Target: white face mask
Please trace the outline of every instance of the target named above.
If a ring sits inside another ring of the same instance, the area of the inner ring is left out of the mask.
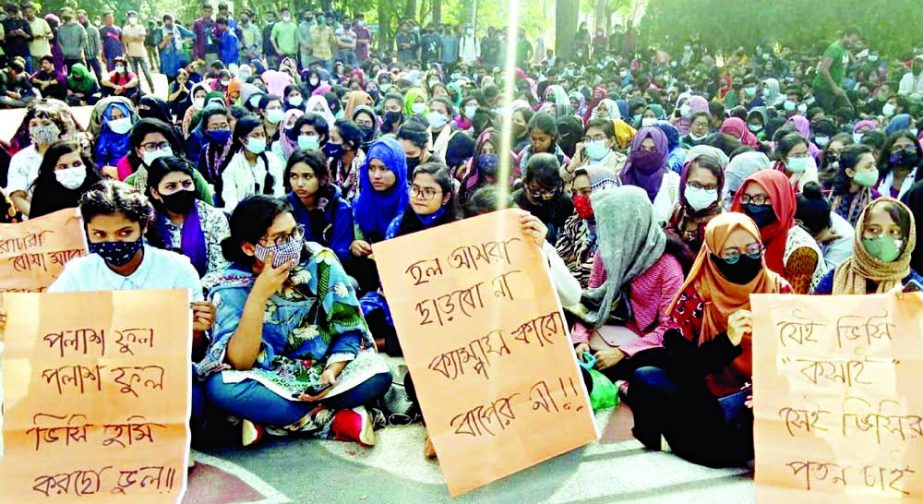
[[[854,143],[858,144],[862,141],[864,134],[862,133],[853,133],[853,137]]]
[[[650,127],[655,126],[657,122],[657,118],[644,117],[646,118],[642,118],[641,123],[642,127]]]
[[[685,104],[680,107],[680,115],[684,118],[688,118],[691,114],[691,107]]]
[[[221,80],[220,83],[223,87],[228,87],[230,83],[229,80]]]
[[[827,136],[816,136],[814,140],[818,147],[824,148],[825,147],[829,144],[830,138]]]
[[[301,106],[303,102],[303,97],[299,95],[297,95],[289,98],[289,103],[291,106],[296,107],[296,108]]]
[[[433,111],[427,114],[427,120],[432,129],[440,129],[448,123],[448,117],[441,113]]]
[[[687,202],[689,203],[690,207],[697,212],[709,207],[718,200],[718,194],[717,189],[713,189],[709,190],[687,186],[684,194]]]
[[[115,133],[121,135],[127,134],[131,130],[132,126],[131,118],[125,117],[115,120],[110,120],[108,123],[110,129]]]
[[[145,150],[142,155],[142,161],[146,167],[150,167],[155,160],[163,157],[172,156],[173,154],[172,148],[166,146],[166,148],[155,150]]]
[[[464,115],[469,119],[473,119],[477,109],[477,105],[469,105],[464,108]]]
[[[414,115],[415,114],[423,114],[426,110],[426,104],[424,103],[418,103],[420,102],[412,104],[411,109]]]
[[[704,139],[708,136],[708,133],[701,135],[697,135],[691,132],[689,134],[690,139],[694,141],[700,141]]]
[[[896,107],[894,104],[890,103],[885,103],[885,104],[882,109],[882,112],[885,117],[890,117],[894,114]]]
[[[199,97],[201,98],[195,98],[193,101],[193,105],[196,110],[200,110],[204,108],[205,102],[205,98],[203,97]]]
[[[750,131],[755,133],[761,131],[763,128],[761,124],[756,124],[748,123],[748,128]]]
[[[87,172],[86,166],[76,166],[69,168],[55,170],[55,176],[58,182],[67,189],[74,190],[80,187],[84,182],[86,178]]]

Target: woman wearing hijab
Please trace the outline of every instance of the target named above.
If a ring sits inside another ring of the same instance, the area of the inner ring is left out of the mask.
[[[755,151],[744,152],[737,155],[729,161],[725,170],[725,179],[724,190],[722,194],[722,203],[728,210],[738,189],[742,186],[744,181],[757,171],[771,168],[772,162],[764,153]]]
[[[95,162],[99,167],[115,166],[119,160],[129,152],[129,134],[133,123],[132,119],[133,113],[130,107],[120,102],[112,102],[107,105],[102,115],[102,129],[96,141],[95,152]]]
[[[679,113],[679,119],[673,123],[679,132],[680,136],[688,136],[692,127],[692,122],[695,115],[702,113],[709,113],[709,103],[703,96],[694,95],[687,98],[685,102],[678,107]]]
[[[421,116],[424,122],[427,109],[426,102],[427,98],[425,90],[415,87],[408,90],[404,96],[403,111],[405,118],[410,118],[416,115]]]
[[[903,130],[895,133],[890,137],[882,148],[878,159],[881,181],[878,187],[878,193],[897,199],[902,198],[923,173],[919,168],[923,162],[923,150],[917,137],[909,130]]]
[[[789,284],[765,264],[761,232],[752,220],[741,214],[727,213],[715,217],[706,227],[704,244],[678,296],[673,300],[669,315],[671,328],[663,334],[664,365],[639,368],[630,379],[627,400],[634,416],[633,434],[648,449],[656,451],[667,449],[686,460],[711,467],[741,466],[753,459],[752,412],[746,404],[752,393],[752,356],[750,294],[786,294],[791,292]]]
[[[67,78],[67,102],[70,106],[93,105],[101,98],[100,86],[95,76],[86,67],[83,63],[76,63],[71,66],[71,70],[70,74]]]
[[[606,98],[601,100],[592,111],[591,118],[605,119],[613,121],[623,119],[620,110],[616,101]]]
[[[778,140],[774,155],[776,161],[774,169],[786,175],[798,193],[806,183],[819,181],[817,165],[815,157],[810,154],[811,143],[799,133],[795,132],[786,134]]]
[[[329,106],[326,99],[323,95],[316,95],[309,98],[305,108],[306,113],[311,113],[318,114],[325,119],[329,128],[333,126],[336,120],[334,115]]]
[[[362,292],[375,291],[379,286],[379,278],[372,254],[371,244],[384,240],[390,223],[406,208],[409,200],[409,194],[407,182],[407,164],[403,147],[393,137],[383,137],[369,145],[365,164],[361,168],[359,176],[359,194],[354,202],[353,213],[356,229],[355,238],[350,247],[353,257],[346,265],[347,270],[358,282]]]
[[[670,220],[669,229],[673,230],[694,253],[698,253],[704,241],[704,231],[708,223],[723,211],[721,198],[724,182],[724,166],[712,155],[698,155],[685,164],[680,180],[680,196],[679,203]]]
[[[369,107],[374,106],[374,101],[368,92],[363,91],[350,91],[347,96],[346,105],[343,111],[343,117],[347,119],[352,120],[355,112],[358,107],[363,106]]]
[[[271,150],[278,158],[284,162],[287,161],[294,151],[298,149],[297,139],[297,135],[292,135],[293,129],[298,119],[305,114],[301,109],[290,109],[285,114],[282,121],[282,130],[278,140],[272,143]]]
[[[853,248],[853,255],[827,274],[816,288],[813,294],[858,295],[890,292],[901,288],[911,281],[923,284],[923,279],[911,266],[916,237],[916,227],[914,215],[906,205],[894,199],[885,197],[872,202],[862,213],[857,224]]]
[[[759,141],[757,139],[749,130],[744,120],[737,117],[730,117],[732,118],[725,119],[720,128],[720,132],[740,141],[744,145],[755,148],[759,145]]]
[[[655,127],[647,127],[641,129],[632,141],[628,160],[620,175],[622,185],[632,185],[644,189],[653,205],[655,220],[664,225],[671,217],[679,199],[679,186],[680,178],[678,174],[670,170],[666,165],[668,157],[668,140],[662,131]]]
[[[607,189],[620,186],[620,182],[616,174],[604,167],[598,166],[587,166],[576,169],[571,189],[575,211],[566,221],[555,245],[558,254],[564,261],[568,268],[584,289],[588,286],[598,243],[594,211],[590,201],[592,194]]]
[[[864,145],[851,145],[842,150],[839,157],[837,172],[833,184],[831,207],[838,215],[848,221],[851,226],[856,226],[861,214],[870,203],[881,196],[874,187],[879,182],[879,171],[871,148]]]
[[[817,284],[826,272],[826,268],[822,253],[815,240],[805,231],[795,223],[796,197],[794,190],[783,173],[776,170],[763,170],[755,173],[747,179],[736,193],[730,211],[747,214],[759,227],[762,243],[765,248],[765,262],[768,268],[785,278],[792,287],[794,292],[800,294],[809,293]]]
[[[786,123],[794,126],[796,130],[807,142],[810,156],[815,158],[815,160],[820,156],[820,150],[812,141],[813,136],[811,130],[811,123],[807,118],[801,115],[794,115],[787,119]]]
[[[586,352],[593,352],[597,368],[613,380],[626,380],[639,367],[659,364],[662,353],[662,337],[668,326],[670,303],[679,292],[684,276],[683,261],[688,265],[688,251],[675,237],[669,238],[655,218],[647,194],[638,187],[616,187],[597,192],[590,197],[596,220],[598,242],[588,286],[583,295],[585,301],[594,305],[579,315],[581,321],[574,327],[572,338],[578,357],[583,357]],[[611,325],[614,317],[619,317],[617,325]],[[630,308],[626,317],[622,308]]]

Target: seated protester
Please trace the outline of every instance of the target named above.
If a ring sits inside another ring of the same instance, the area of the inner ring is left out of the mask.
[[[900,289],[912,280],[923,285],[923,278],[911,266],[911,260],[916,240],[916,228],[914,216],[908,207],[893,198],[882,197],[872,203],[864,210],[857,223],[852,256],[827,273],[814,290],[813,294],[858,295],[893,292]]]
[[[647,448],[656,451],[668,448],[677,455],[691,462],[712,467],[741,466],[753,459],[752,412],[745,404],[753,393],[747,385],[752,381],[752,359],[750,293],[776,294],[792,292],[787,282],[767,267],[761,258],[764,252],[759,230],[749,218],[739,213],[726,213],[713,218],[706,227],[704,244],[680,292],[672,302],[669,315],[670,327],[663,335],[664,356],[660,366],[640,367],[630,379],[627,399],[634,417],[633,435]]]
[[[50,146],[43,157],[38,176],[33,184],[29,218],[35,218],[68,208],[76,208],[82,195],[102,179],[89,158],[84,157],[78,144],[74,141],[58,141]]]
[[[196,136],[202,138],[202,145],[197,164],[197,169],[211,186],[215,202],[215,206],[219,207],[223,206],[221,200],[222,173],[230,160],[233,140],[228,111],[224,107],[211,106],[206,108],[202,115],[199,125],[190,137]]]
[[[667,137],[658,127],[647,127],[640,129],[632,141],[628,160],[620,175],[622,185],[632,185],[640,187],[646,191],[653,206],[656,221],[663,225],[668,222],[679,200],[679,188],[680,178],[678,174],[670,170],[666,163],[669,155]]]
[[[797,198],[797,210],[795,215],[796,223],[811,235],[821,249],[828,271],[834,268],[852,255],[852,247],[855,231],[852,225],[837,213],[832,211],[830,203],[824,197],[819,184],[815,183],[808,183],[801,194]]]
[[[563,195],[563,182],[560,176],[560,166],[556,157],[551,154],[542,153],[531,156],[524,173],[523,186],[512,193],[512,198],[515,205],[537,217],[548,229],[547,241],[554,245],[567,220],[574,213],[574,205],[571,199]]]
[[[239,202],[255,194],[263,194],[278,197],[284,196],[283,181],[284,164],[275,154],[267,151],[267,136],[261,120],[255,116],[249,115],[239,120],[235,128],[229,162],[221,173],[221,198],[226,212],[232,212]]]
[[[839,159],[842,151],[848,146],[855,145],[851,135],[847,133],[840,133],[832,136],[821,154],[819,170],[819,180],[826,195],[832,191],[833,185],[839,169]]]
[[[170,84],[167,99],[168,105],[172,114],[179,118],[185,117],[187,111],[192,105],[192,97],[191,93],[192,87],[192,83],[190,82],[188,72],[184,69],[179,69],[175,80]],[[201,95],[204,97],[205,89],[202,89]]]
[[[221,244],[226,258],[232,263],[209,294],[217,309],[214,337],[204,360],[198,366],[199,375],[205,379],[207,398],[217,407],[244,420],[244,446],[258,441],[263,434],[261,425],[278,426],[290,431],[357,441],[365,445],[374,445],[373,427],[363,406],[381,398],[391,385],[391,374],[375,352],[350,281],[333,252],[314,243],[304,241],[303,229],[297,224],[286,201],[259,194],[239,203],[230,217],[231,236]],[[354,385],[331,388],[339,380]],[[336,395],[326,398],[335,389]]]
[[[672,124],[667,121],[660,120],[653,125],[661,130],[667,138],[668,152],[667,165],[670,170],[680,175],[684,166],[687,153],[687,149],[681,146],[679,139],[679,134],[677,130]]]
[[[192,85],[190,96],[190,105],[183,116],[182,125],[184,136],[190,135],[192,131],[199,124],[199,120],[196,116],[201,114],[207,106],[206,99],[210,89],[206,83],[202,82],[197,84]]]
[[[627,160],[625,155],[614,150],[616,146],[615,132],[612,120],[593,119],[587,123],[582,143],[577,143],[574,158],[565,166],[561,174],[566,183],[571,182],[577,169],[592,166],[601,166],[618,176],[624,167]]]
[[[66,96],[66,85],[59,80],[59,75],[55,67],[53,56],[44,56],[40,58],[40,68],[29,78],[32,84],[40,93],[43,98],[52,98],[60,100],[64,100]]]
[[[294,127],[285,133],[296,143],[298,149],[307,150],[323,150],[330,137],[330,129],[327,123],[323,116],[311,112],[307,112],[296,120]]]
[[[354,225],[351,206],[343,197],[340,188],[331,182],[326,162],[319,151],[296,150],[288,160],[283,177],[283,181],[296,221],[305,228],[305,241],[315,242],[334,251],[343,263],[351,258],[350,249],[354,234]]]
[[[923,234],[923,182],[917,182],[912,187],[904,196],[901,201],[911,210],[914,220],[917,235]],[[911,252],[911,268],[916,271],[923,271],[923,247],[918,251],[914,249]],[[2,216],[2,209],[0,209],[0,216]]]
[[[769,121],[769,115],[767,107],[763,106],[757,106],[749,110],[747,118],[747,126],[750,132],[760,141],[766,141],[769,139],[767,134]]]
[[[403,148],[407,161],[408,172],[412,172],[417,166],[431,162],[442,162],[442,159],[436,158],[431,148],[431,140],[426,126],[421,122],[415,118],[411,118],[401,126],[396,136],[398,141]]]
[[[373,108],[368,106],[360,105],[355,108],[351,118],[357,125],[362,133],[363,141],[363,147],[365,147],[378,137],[378,129],[379,123],[378,116]]]
[[[880,171],[881,182],[878,186],[878,192],[882,195],[897,199],[901,199],[909,191],[911,186],[919,179],[920,167],[923,162],[923,150],[915,133],[911,130],[902,130],[892,134],[882,148],[877,164]]]
[[[221,243],[230,233],[225,214],[197,197],[194,181],[195,167],[185,158],[170,155],[155,159],[148,168],[146,193],[154,207],[154,216],[145,236],[150,245],[182,254],[188,258],[202,280],[202,285],[206,292],[214,287],[216,278],[229,265],[221,252]]]
[[[67,129],[63,118],[57,110],[44,101],[35,101],[29,107],[23,122],[27,127],[31,144],[23,148],[12,156],[9,163],[5,192],[17,210],[27,217],[30,213],[30,203],[32,196],[33,185],[38,176],[43,157],[50,145],[60,139],[62,135]]]
[[[95,163],[102,168],[111,167],[116,167],[118,161],[128,154],[130,150],[129,141],[129,134],[133,125],[133,111],[123,103],[114,102],[108,104],[104,109],[101,120],[101,130],[95,144]]]
[[[837,173],[833,183],[831,206],[838,215],[847,220],[850,226],[855,226],[860,215],[869,204],[881,196],[875,188],[879,181],[879,171],[870,147],[863,145],[852,145],[842,150],[839,156]]]
[[[272,143],[271,147],[271,151],[283,162],[287,161],[294,151],[298,149],[297,138],[293,138],[291,134],[298,119],[304,115],[304,111],[294,108],[285,112],[282,123],[282,131],[278,140]]]
[[[90,70],[82,63],[76,63],[71,66],[70,74],[67,78],[67,95],[66,100],[69,106],[94,105],[101,97],[101,88],[96,78]]]
[[[36,97],[37,91],[33,86],[25,71],[24,61],[18,57],[13,59],[3,71],[0,71],[0,106],[7,108],[20,108],[28,106]]]
[[[669,321],[670,304],[679,291],[684,277],[683,262],[688,266],[691,259],[687,248],[674,236],[668,236],[653,216],[653,209],[647,196],[642,189],[632,186],[622,186],[601,191],[590,197],[596,218],[599,245],[595,255],[589,284],[583,295],[584,301],[593,303],[573,328],[572,338],[578,358],[591,351],[596,361],[596,368],[613,380],[626,380],[639,367],[659,364],[662,356],[662,337]]]
[[[175,128],[164,122],[157,119],[145,118],[135,123],[129,137],[130,151],[117,165],[119,178],[141,191],[147,191],[148,185],[147,180],[149,167],[157,158],[173,156],[177,153],[182,153],[182,146],[180,140],[175,134]],[[194,170],[192,175],[196,192],[196,197],[209,205],[213,204],[213,196],[207,181],[198,170]]]
[[[595,214],[590,200],[592,194],[609,188],[620,186],[619,178],[606,168],[599,166],[589,166],[576,169],[571,190],[575,212],[567,219],[555,245],[556,251],[583,288],[587,288],[598,245]]]
[[[527,129],[531,142],[519,153],[516,166],[518,170],[513,170],[513,176],[517,177],[524,173],[530,157],[534,154],[543,153],[548,153],[556,157],[559,165],[564,166],[571,162],[559,145],[560,136],[554,116],[545,112],[539,112],[534,115],[527,125]]]
[[[668,228],[679,236],[692,252],[697,253],[701,247],[704,239],[704,230],[710,220],[723,211],[721,198],[724,182],[724,171],[719,161],[709,155],[699,155],[686,163],[681,176],[679,202],[669,222]]]
[[[454,108],[450,100],[445,97],[435,97],[430,100],[426,119],[430,129],[430,135],[432,139],[432,145],[434,154],[437,159],[445,159],[449,141],[455,129],[451,120],[454,115]]]
[[[465,174],[473,157],[475,149],[475,139],[468,134],[456,129],[452,134],[447,145],[445,163],[456,180],[456,188],[460,187],[460,180]]]
[[[353,257],[345,264],[347,272],[358,281],[361,293],[377,290],[380,285],[377,269],[372,254],[371,244],[384,240],[391,222],[403,212],[409,201],[406,158],[402,147],[392,136],[386,136],[378,139],[369,146],[366,163],[362,166],[359,177],[359,194],[353,204],[353,216],[355,223],[355,234],[350,250]]]
[[[881,158],[885,146],[888,140],[888,136],[884,132],[877,130],[872,130],[863,135],[862,139],[859,143],[868,146],[872,148],[876,158]]]
[[[270,143],[277,141],[281,133],[281,124],[284,117],[283,103],[281,97],[270,94],[263,96],[260,100],[259,111],[259,115],[262,120],[265,132],[269,142]]]
[[[787,178],[780,170],[763,170],[755,173],[745,180],[742,186],[736,193],[730,211],[744,213],[756,223],[760,230],[762,242],[765,248],[765,261],[768,268],[782,276],[789,283],[796,294],[806,294],[812,291],[826,272],[826,268],[822,253],[814,239],[805,231],[795,224],[796,200],[795,192]]]
[[[519,106],[514,109],[512,118],[513,144],[513,152],[518,155],[531,141],[527,127],[534,114],[533,110],[526,106]],[[458,119],[455,123],[458,124]]]
[[[483,131],[475,141],[473,156],[460,175],[456,171],[456,178],[460,179],[459,200],[461,204],[465,204],[472,195],[480,188],[495,185],[500,161],[499,154],[501,147],[501,137],[494,128],[488,128]],[[516,165],[515,155],[510,151],[509,155],[511,168]],[[514,187],[515,178],[511,174],[510,187]]]
[[[800,133],[790,133],[781,137],[775,151],[775,162],[774,169],[783,173],[788,177],[796,192],[800,192],[806,182],[818,182],[818,172],[815,159],[810,153],[809,148],[810,144]]]
[[[174,128],[177,136],[181,135],[179,128],[174,125],[172,115],[167,104],[157,96],[151,94],[147,94],[138,99],[137,112],[139,117],[143,119],[148,118],[158,119]]]
[[[399,94],[392,92],[385,96],[382,107],[383,115],[382,113],[381,135],[392,133],[396,134],[400,127],[406,119],[403,112],[404,102],[403,97]]]
[[[207,333],[212,327],[215,317],[214,307],[203,299],[203,292],[197,273],[186,257],[145,244],[143,238],[152,216],[151,205],[142,193],[121,182],[104,180],[83,195],[79,207],[84,222],[90,255],[69,261],[53,284],[48,288],[48,292],[71,292],[158,289],[189,289],[192,301],[192,358],[194,362],[201,358],[207,344]],[[192,381],[192,417],[194,421],[203,415],[204,394],[197,381]],[[170,314],[177,317],[183,314]]]
[[[304,112],[305,99],[300,88],[297,84],[291,84],[285,87],[283,95],[285,99],[284,107],[283,107],[286,112],[293,110],[299,110]]]
[[[315,94],[314,96],[310,97],[305,107],[306,113],[313,113],[319,115],[324,118],[328,126],[332,126],[336,119],[335,115],[332,111],[325,95],[319,95]]]
[[[771,161],[764,153],[755,151],[741,153],[735,156],[729,161],[725,171],[725,178],[724,189],[722,195],[722,204],[725,209],[729,210],[736,192],[747,178],[758,171],[771,168]]]
[[[709,112],[705,111],[703,112],[698,112],[692,115],[689,132],[686,136],[681,137],[680,141],[683,146],[690,148],[704,144],[710,133],[711,116]]]
[[[459,218],[454,192],[453,178],[447,167],[438,163],[427,163],[417,167],[414,171],[411,184],[409,205],[390,223],[385,239],[391,239],[453,222]],[[390,311],[384,296],[378,291],[368,293],[361,298],[360,305],[379,349],[391,356],[402,356],[403,352],[391,321]]]
[[[330,139],[324,146],[323,150],[327,160],[333,183],[341,188],[347,201],[353,200],[358,189],[358,178],[361,167],[365,162],[366,155],[362,148],[362,131],[351,121],[343,119],[338,119],[330,130]]]
[[[106,96],[121,96],[133,100],[140,94],[140,81],[135,73],[131,72],[128,68],[127,61],[123,56],[117,56],[114,60],[114,67],[109,73],[102,83],[103,91]]]

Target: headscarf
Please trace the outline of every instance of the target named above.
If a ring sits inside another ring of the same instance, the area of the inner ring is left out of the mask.
[[[602,100],[607,98],[608,94],[606,88],[599,86],[595,88],[594,87],[590,100],[584,108],[583,118],[585,123],[589,121],[595,113],[595,109]]]
[[[859,132],[860,129],[865,128],[872,130],[878,129],[878,124],[873,120],[866,119],[864,120],[860,120],[854,124],[852,132],[855,133]]]
[[[671,154],[680,145],[680,136],[678,130],[670,123],[659,119],[655,126],[663,132],[668,141],[668,150]]]
[[[663,177],[669,170],[667,166],[668,150],[668,140],[662,131],[655,127],[643,127],[632,140],[630,152],[634,153],[640,151],[642,142],[649,137],[655,142],[655,151],[659,156],[659,160],[655,166],[643,171],[639,168],[634,167],[630,156],[623,169],[620,176],[623,185],[630,185],[639,187],[645,190],[649,197],[649,203],[655,198],[660,189]]]
[[[671,314],[681,295],[691,285],[702,298],[704,307],[698,341],[699,345],[712,341],[716,336],[727,331],[729,317],[736,309],[750,309],[750,293],[780,293],[786,282],[777,273],[766,267],[765,260],[761,270],[749,284],[736,284],[727,280],[716,266],[713,254],[718,255],[724,247],[729,237],[738,229],[745,231],[754,239],[760,239],[761,232],[750,218],[741,213],[725,213],[714,217],[706,226],[704,243],[682,287],[669,310]]]
[[[763,152],[752,151],[739,154],[729,161],[725,173],[725,200],[729,195],[732,196],[744,184],[742,182],[758,171],[771,168],[772,162]]]
[[[596,117],[596,111],[601,105],[605,105],[608,115],[609,119],[614,121],[616,120],[620,120],[622,117],[618,104],[613,100],[606,98],[600,101],[592,111],[591,119]]]
[[[464,93],[461,86],[458,82],[452,82],[446,85],[447,92],[449,90],[449,96],[452,101],[453,105],[458,110],[462,105],[464,98]]]
[[[662,120],[666,118],[666,113],[664,109],[661,105],[654,103],[647,105],[646,109],[655,112],[655,119]]]
[[[737,117],[732,117],[725,120],[722,124],[720,130],[721,133],[726,134],[740,140],[742,144],[752,147],[756,147],[759,143],[757,138],[751,133],[743,120]]]
[[[774,78],[767,78],[764,82],[769,92],[766,96],[763,97],[764,104],[767,106],[776,106],[785,100],[785,97],[782,97],[780,93],[780,85],[778,80]]]
[[[610,169],[604,166],[596,165],[590,165],[578,168],[574,172],[575,177],[585,173],[589,179],[591,186],[591,192],[595,192],[621,186],[621,184],[616,174]]]
[[[234,92],[237,92],[239,97],[241,96],[242,81],[237,78],[231,78],[227,89],[226,96],[226,100],[229,105],[234,105],[231,97]]]
[[[785,174],[776,170],[761,170],[748,177],[735,194],[731,210],[735,212],[744,213],[740,199],[744,192],[744,188],[751,182],[759,185],[768,195],[776,220],[760,229],[761,240],[765,247],[765,262],[768,267],[779,274],[784,274],[784,256],[789,230],[795,225],[794,218],[796,211],[796,196],[795,191]]]
[[[569,98],[576,99],[578,104],[576,110],[573,111],[578,117],[583,117],[586,110],[586,99],[582,93],[578,92],[573,92],[569,94]]]
[[[596,329],[606,323],[614,302],[629,302],[621,298],[625,286],[661,258],[666,246],[666,235],[653,214],[653,208],[646,193],[638,187],[622,186],[591,193],[591,202],[596,219],[598,242],[598,254],[607,273],[606,283],[600,287],[584,291],[585,297],[600,304],[598,311],[590,311],[584,319]]]
[[[890,137],[892,134],[902,130],[908,129],[911,127],[912,117],[908,114],[898,114],[891,119],[885,129],[885,134]]]
[[[321,84],[312,91],[311,96],[320,96],[328,92],[332,91],[333,87],[328,84]]]
[[[93,90],[94,85],[99,85],[93,73],[88,70],[84,64],[80,63],[74,63],[71,68],[71,73],[67,80],[67,85],[70,90],[86,94]]]
[[[335,117],[330,108],[325,97],[321,95],[314,95],[309,98],[305,107],[305,112],[317,114],[323,117],[326,121],[328,125],[328,128],[332,128],[335,123]],[[315,107],[321,107],[322,111],[316,111]]]
[[[818,157],[820,151],[811,139],[812,139],[812,135],[810,125],[810,120],[803,116],[799,115],[792,115],[786,122],[793,125],[798,133],[806,140],[809,148],[809,154],[814,157]]]
[[[284,156],[284,160],[288,160],[288,159],[294,151],[298,149],[297,141],[293,141],[290,137],[288,133],[291,128],[285,126],[293,117],[296,119],[304,115],[304,111],[297,109],[291,109],[285,113],[280,124],[284,131],[283,134],[279,135],[279,142]]]
[[[426,93],[423,89],[417,88],[412,88],[407,91],[405,96],[404,103],[404,109],[405,117],[408,118],[412,117],[414,115],[412,107],[418,97],[423,98],[424,102],[426,101]]]
[[[113,110],[118,109],[122,112],[123,117],[130,118],[134,121],[136,117],[131,108],[123,103],[117,102],[113,102],[108,104],[103,113],[102,129],[96,142],[95,152],[98,159],[109,159],[113,163],[128,153],[130,149],[129,134],[117,134],[111,131],[108,123],[112,120]]]
[[[343,117],[352,120],[353,114],[357,106],[366,105],[373,102],[371,95],[364,91],[351,91],[347,97],[347,102],[344,111]]]
[[[360,190],[354,206],[355,220],[360,230],[370,241],[383,239],[391,222],[407,207],[409,200],[406,157],[403,148],[393,137],[382,137],[369,146],[366,159],[360,168],[359,179]],[[372,186],[369,176],[369,165],[373,159],[378,159],[395,174],[395,182],[392,187],[385,191],[376,191]]]
[[[688,135],[691,128],[692,121],[691,116],[699,112],[710,112],[709,104],[706,98],[698,95],[690,95],[684,103],[689,107],[690,113],[690,117],[682,117],[676,122],[676,126],[681,136],[685,136]]]
[[[173,126],[172,114],[167,104],[161,99],[154,95],[145,95],[139,99],[139,116],[143,118],[155,118],[165,122],[169,125]],[[148,111],[140,110],[140,106],[146,106]]]
[[[857,222],[853,243],[853,255],[837,267],[833,280],[832,295],[846,295],[853,294],[862,295],[867,294],[867,279],[878,283],[876,293],[885,293],[901,285],[903,279],[911,273],[911,260],[913,251],[915,247],[916,227],[913,212],[902,203],[897,200],[887,197],[881,197],[870,204],[863,210]],[[909,234],[900,254],[897,259],[889,263],[882,263],[867,252],[862,242],[862,231],[864,227],[866,218],[870,215],[871,209],[884,203],[891,203],[899,206],[906,210],[910,217]]]
[[[706,156],[711,158],[718,162],[724,172],[728,166],[729,160],[728,156],[720,149],[704,144],[691,147],[686,153],[684,164],[685,164],[699,156]]]
[[[615,101],[619,110],[620,118],[629,118],[630,120],[629,114],[629,110],[630,112],[628,101],[624,99],[617,99]]]
[[[261,77],[266,86],[267,93],[278,96],[283,96],[285,88],[293,83],[292,77],[286,72],[275,70],[268,70],[262,73]]]
[[[613,121],[616,141],[619,149],[625,149],[631,143],[637,132],[634,128],[622,119],[617,119]]]

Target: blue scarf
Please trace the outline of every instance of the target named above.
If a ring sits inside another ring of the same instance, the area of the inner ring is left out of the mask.
[[[363,235],[371,242],[381,241],[385,236],[392,221],[407,207],[409,200],[407,177],[407,166],[404,150],[394,138],[386,137],[377,140],[370,145],[365,163],[360,167],[359,180],[360,192],[355,202],[354,213],[355,220]],[[369,176],[369,165],[373,159],[378,159],[394,173],[396,180],[392,187],[384,191],[376,191],[372,186]]]
[[[180,252],[189,259],[201,277],[207,273],[208,257],[206,243],[198,208],[199,203],[196,201],[189,212],[185,217],[181,233],[181,243],[179,247]],[[169,250],[174,250],[178,247],[172,243],[172,236],[166,226],[168,218],[165,212],[158,220],[158,230],[163,238],[165,247]]]
[[[439,218],[440,219],[445,213],[445,206],[441,206],[437,211],[432,214],[424,216],[417,214],[417,218],[418,218],[425,228],[429,228],[433,226]]]

